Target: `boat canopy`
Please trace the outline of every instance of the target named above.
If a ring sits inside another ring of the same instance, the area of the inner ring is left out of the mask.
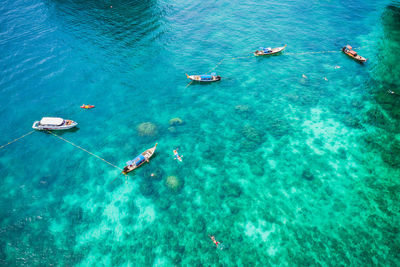
[[[127,162],[126,164],[129,165],[136,165],[144,161],[145,159],[146,158],[142,155],[140,155],[138,156],[132,160]]]
[[[200,76],[202,80],[211,80],[212,78],[212,76],[210,75],[202,75]]]
[[[44,117],[40,120],[40,124],[43,125],[50,125],[59,126],[63,124],[64,120],[62,118],[52,117]]]

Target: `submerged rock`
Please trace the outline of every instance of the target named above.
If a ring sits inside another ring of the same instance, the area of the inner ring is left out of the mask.
[[[179,179],[175,176],[168,176],[166,180],[166,184],[168,188],[174,191],[178,191],[181,187],[181,183]]]
[[[68,218],[70,219],[72,223],[82,223],[83,219],[83,210],[79,205],[78,207],[74,207],[69,213],[69,214]]]
[[[145,196],[151,196],[149,195],[157,196],[158,194],[157,189],[156,191],[156,186],[153,184],[151,180],[143,180],[140,184],[139,189],[141,193]]]
[[[254,149],[256,149],[258,145],[256,143],[249,141],[245,140],[240,143],[240,147],[241,151],[254,151]]]
[[[176,128],[174,127],[169,127],[168,130],[170,133],[176,133]]]
[[[264,170],[263,166],[259,164],[252,164],[250,165],[250,169],[252,173],[253,174],[259,176],[263,176],[265,171]]]
[[[240,196],[242,193],[242,189],[240,185],[236,183],[226,182],[222,185],[222,190],[226,196],[236,198],[240,197]]]
[[[388,149],[385,150],[387,151],[382,152],[382,159],[388,164],[393,167],[399,167],[400,165],[400,141],[394,139],[394,141],[390,144]]]
[[[162,210],[166,210],[170,208],[172,204],[172,203],[171,199],[167,198],[160,198],[159,200],[158,198],[157,206]]]
[[[309,169],[304,169],[306,170],[303,170],[302,174],[302,178],[310,181],[314,179],[314,176]]]
[[[137,127],[138,134],[141,136],[153,136],[157,134],[157,129],[156,125],[150,122],[144,122],[140,124]]]
[[[239,113],[246,113],[250,111],[250,107],[247,105],[236,105],[235,107],[235,111]]]
[[[338,149],[337,152],[339,156],[341,159],[345,159],[347,158],[347,154],[346,150],[342,147]]]
[[[292,134],[293,130],[289,122],[285,119],[285,115],[280,113],[281,112],[268,112],[270,113],[265,113],[262,118],[262,120],[267,128],[269,134],[273,136],[274,138],[279,139],[286,135]]]
[[[183,123],[183,122],[181,118],[177,117],[178,118],[173,118],[169,120],[170,127],[171,126],[175,126],[184,124]]]
[[[242,133],[245,138],[249,141],[253,142],[257,144],[261,143],[262,141],[261,133],[255,128],[249,125],[245,125],[242,130]]]
[[[366,116],[366,122],[372,124],[372,125],[381,126],[381,127],[385,126],[388,122],[385,116],[379,108],[375,106],[375,107],[370,108],[365,114]]]
[[[350,115],[346,115],[343,121],[346,126],[358,129],[361,128],[362,128],[362,126],[359,119],[355,117]]]

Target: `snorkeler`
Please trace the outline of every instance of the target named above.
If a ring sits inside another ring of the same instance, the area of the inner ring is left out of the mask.
[[[218,249],[218,245],[221,243],[217,241],[216,240],[214,236],[210,236],[209,234],[209,236],[213,242],[216,246]]]
[[[176,159],[181,162],[182,162],[182,158],[183,156],[178,154],[177,150],[173,150],[174,155],[174,159]]]

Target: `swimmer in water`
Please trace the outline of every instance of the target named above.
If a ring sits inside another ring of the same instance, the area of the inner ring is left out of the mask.
[[[218,249],[218,245],[221,243],[217,241],[216,240],[214,236],[210,236],[209,234],[209,236],[213,242],[216,246]]]
[[[176,159],[181,162],[182,161],[182,157],[184,156],[180,155],[179,154],[177,151],[178,150],[173,150],[174,155],[174,159]]]

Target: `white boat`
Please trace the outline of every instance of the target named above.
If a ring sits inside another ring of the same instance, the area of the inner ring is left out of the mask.
[[[267,47],[269,48],[260,47],[260,50],[256,50],[254,53],[255,56],[259,56],[270,55],[277,54],[281,52],[285,49],[287,45],[285,45],[282,47],[273,48]]]
[[[39,121],[35,121],[32,127],[33,129],[38,130],[64,130],[69,129],[74,127],[78,124],[77,123],[71,120],[65,120],[61,118],[55,117],[44,117]]]

